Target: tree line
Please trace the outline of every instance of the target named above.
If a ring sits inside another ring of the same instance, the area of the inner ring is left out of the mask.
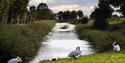
[[[33,6],[30,6],[28,11],[28,9],[27,9],[29,1],[30,0],[0,0],[1,4],[0,5],[0,22],[10,24],[10,23],[14,24],[19,23],[29,23],[35,21],[39,21],[45,19],[54,19],[56,15],[56,18],[57,16],[59,20],[67,20],[71,19],[73,20],[75,19],[84,17],[84,15],[82,11],[81,10],[77,11],[73,10],[74,11],[61,11],[56,14],[54,14],[52,10],[49,9],[46,3],[40,3],[37,7]],[[125,15],[125,1],[123,0],[99,0],[98,7],[97,6],[93,12],[92,12],[90,17],[94,19],[95,19],[95,21],[93,27],[97,29],[106,29],[108,26],[107,18],[109,18],[113,15],[111,14],[115,11],[110,7],[112,6],[116,7],[120,7],[120,9],[116,11],[122,13],[124,17]]]
[[[49,19],[54,19],[54,15],[55,16],[52,10],[49,9],[46,3],[40,3],[37,7],[33,6],[29,6],[31,7],[29,8],[32,16],[34,19],[35,20]]]
[[[82,10],[77,10],[79,11],[74,10],[72,11],[66,10],[68,11],[59,11],[56,15],[58,21],[61,22],[66,22],[79,23],[86,24],[87,23],[89,19],[88,16],[86,16],[84,15]]]
[[[40,3],[37,8],[34,6],[30,6],[30,9],[29,10],[27,9],[29,1],[30,0],[0,0],[1,4],[0,5],[0,22],[9,24],[12,23],[10,24],[14,23],[12,24],[19,23],[31,23],[29,22],[45,19],[52,19],[54,15],[52,11],[49,9],[46,3]]]
[[[74,11],[70,11],[66,10],[68,11],[63,11],[65,12],[61,11],[57,13],[58,19],[59,20],[63,20],[66,19],[64,20],[73,19],[82,18],[84,15],[82,11],[81,10],[77,11],[73,10]]]

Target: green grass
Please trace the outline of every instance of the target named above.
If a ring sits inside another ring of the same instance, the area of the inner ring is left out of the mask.
[[[76,59],[76,60],[72,58],[68,58],[62,59],[55,61],[42,61],[39,63],[125,63],[125,51],[116,52],[114,51],[110,51],[108,52],[107,52],[95,54],[85,56],[81,56]]]

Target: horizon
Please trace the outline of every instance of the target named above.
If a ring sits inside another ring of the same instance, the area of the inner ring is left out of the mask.
[[[68,10],[70,11],[77,10],[75,11],[82,10],[84,15],[87,16],[89,16],[90,15],[93,10],[94,12],[94,9],[97,5],[98,4],[98,0],[79,0],[81,1],[73,0],[30,0],[29,5],[32,6],[33,6],[33,5],[37,7],[39,4],[40,3],[42,2],[47,4],[50,9],[55,13],[58,13],[60,11],[67,11]]]

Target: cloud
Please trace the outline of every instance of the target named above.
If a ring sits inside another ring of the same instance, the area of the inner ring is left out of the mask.
[[[41,2],[46,3],[53,2],[55,0],[30,0],[29,3],[30,6],[35,5],[33,6],[38,6],[40,2],[41,4]]]
[[[64,11],[68,10],[70,11],[77,10],[75,11],[82,10],[83,11],[85,15],[90,15],[93,10],[94,10],[94,6],[81,6],[77,4],[73,4],[69,5],[62,5],[51,7],[49,8],[54,11],[55,11],[55,13],[60,11]]]
[[[55,0],[40,0],[45,3],[53,2]]]

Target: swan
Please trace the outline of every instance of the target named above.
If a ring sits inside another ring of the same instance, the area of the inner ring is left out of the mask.
[[[80,47],[77,47],[76,50],[70,52],[68,56],[71,57],[75,58],[76,60],[76,57],[80,55],[81,54]]]
[[[15,63],[22,62],[22,59],[19,57],[11,59],[6,63]]]
[[[120,51],[120,46],[115,42],[113,42],[113,50],[118,51]]]

